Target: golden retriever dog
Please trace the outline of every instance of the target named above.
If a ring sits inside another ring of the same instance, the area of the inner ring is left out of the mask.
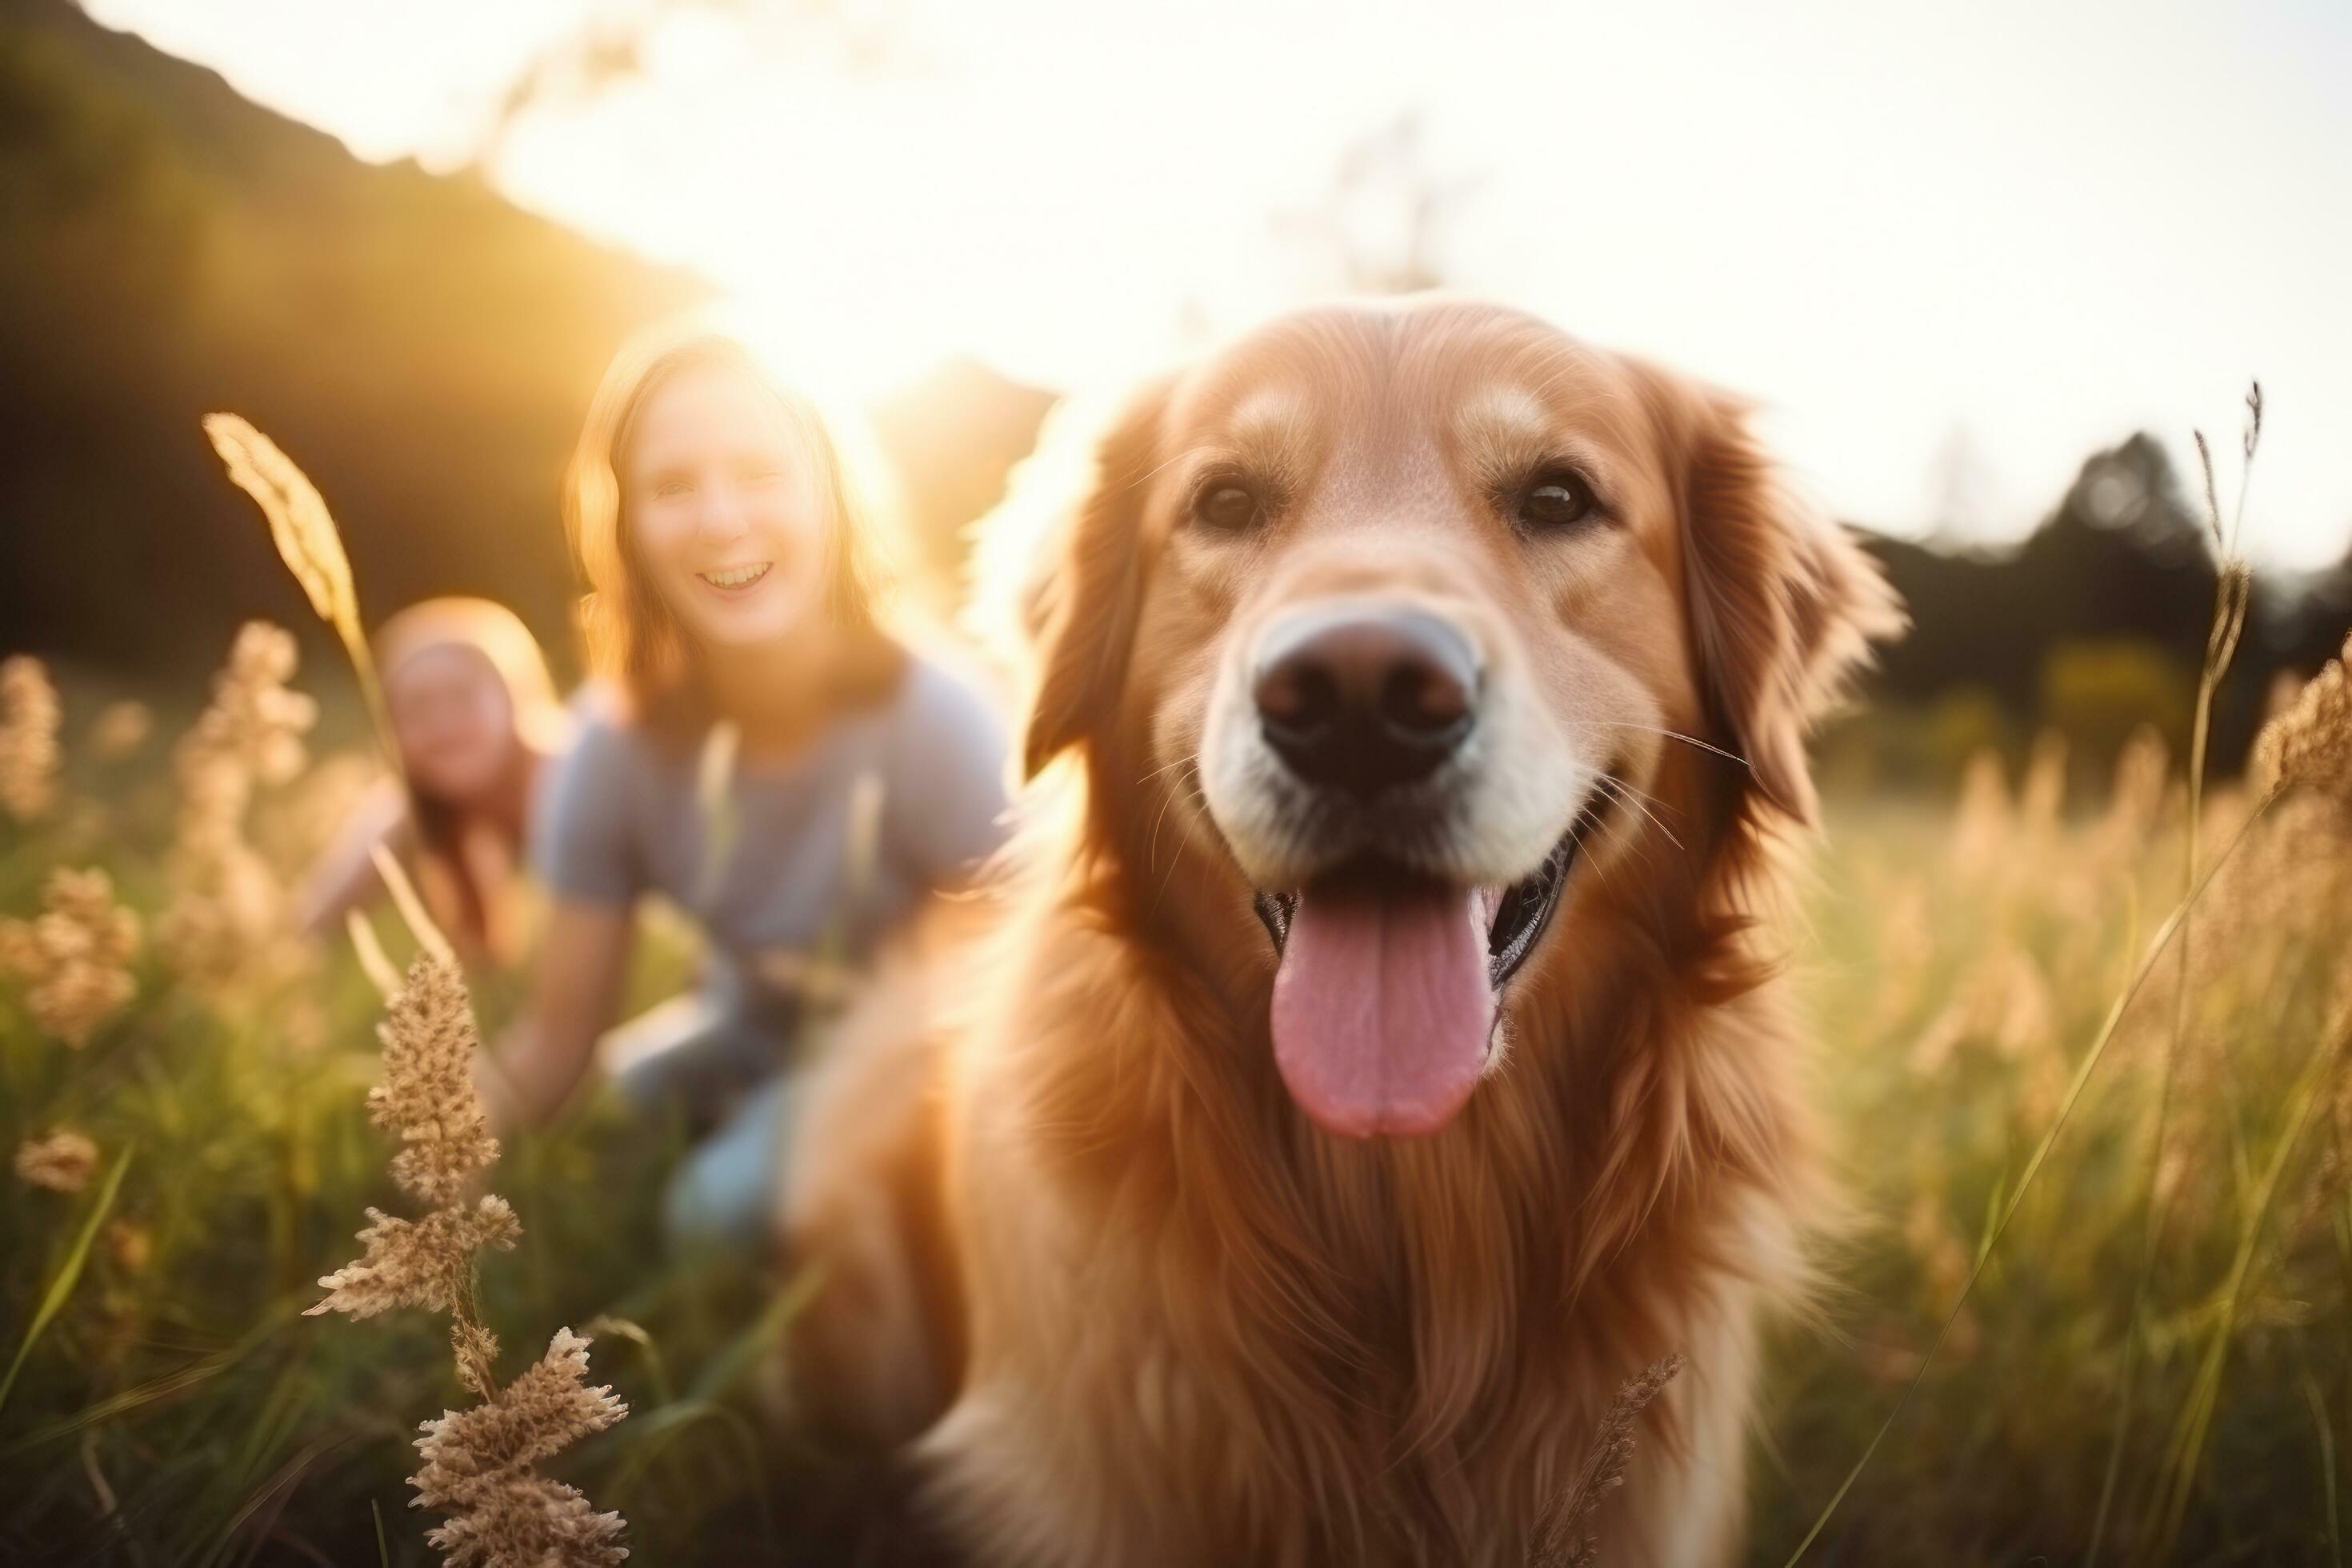
[[[995,897],[901,973],[813,1083],[787,1182],[788,1242],[824,1279],[798,1331],[796,1374],[836,1422],[910,1447],[921,1506],[964,1560],[989,1564],[1520,1564],[1619,1387],[1662,1354],[1686,1356],[1596,1526],[1604,1562],[1677,1566],[1726,1562],[1738,1546],[1760,1321],[1803,1291],[1807,1237],[1828,1201],[1801,1089],[1800,1049],[1760,921],[1784,872],[1776,846],[1812,815],[1805,730],[1897,613],[1864,553],[1785,493],[1734,400],[1498,306],[1431,299],[1301,311],[1139,391],[1111,425],[1032,599],[1037,668],[1025,767],[1068,777],[1069,810],[1024,834]]]

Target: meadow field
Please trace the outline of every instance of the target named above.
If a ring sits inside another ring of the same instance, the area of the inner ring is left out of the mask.
[[[826,395],[825,478],[877,466],[874,541],[902,567],[895,614],[950,626],[973,579],[1000,578],[1007,623],[1068,601],[991,557],[1045,531],[1022,470],[1098,395],[1310,300],[1503,300],[1711,389],[1650,424],[1677,505],[1745,446],[1711,434],[1737,405],[1791,493],[1848,522],[1911,621],[1812,747],[1822,819],[1789,850],[1788,903],[1757,914],[1792,984],[1830,1184],[1808,1308],[1772,1327],[1746,1472],[1754,1568],[2348,1563],[2352,1498],[2352,481],[2329,438],[2352,428],[2352,5],[1883,6],[1264,4],[1157,13],[1068,0],[536,0],[530,5],[0,0],[0,1568],[843,1563],[885,1568],[894,1480],[814,1435],[783,1348],[821,1278],[671,1240],[664,1192],[692,1144],[599,1086],[547,1129],[491,1139],[470,1069],[527,1005],[524,973],[453,956],[408,888],[325,938],[296,931],[297,889],[395,756],[369,641],[400,608],[457,591],[512,610],[565,679],[583,668],[581,489],[557,521],[567,463],[605,500],[631,603],[661,600],[618,497],[651,384],[608,401],[650,330],[698,318]],[[1578,1504],[1606,1493],[1672,1356],[1627,1385],[1526,1568],[1596,1568]],[[698,917],[656,901],[636,921],[627,1016],[697,984]],[[818,1026],[841,1001],[851,909],[805,952],[771,951]],[[2258,369],[2280,400],[2250,541],[2242,536],[2264,397],[2249,384],[2238,445],[2197,434]],[[732,724],[704,749],[700,869],[728,865]],[[878,788],[840,814],[845,868],[871,868]],[[1695,641],[1796,640],[1795,601]],[[1738,764],[1738,727],[1715,717],[1687,741]],[[1734,574],[1782,556],[1779,544],[1707,549]],[[521,813],[517,764],[496,801],[502,835]]]
[[[308,1315],[373,1209],[415,1217],[456,1190],[484,1151],[420,1138],[395,1101],[471,1039],[433,980],[415,931],[388,910],[365,942],[306,945],[285,934],[286,882],[371,772],[352,687],[294,669],[291,639],[261,628],[243,637],[203,716],[177,720],[19,658],[0,683],[0,1141],[14,1156],[0,1189],[0,1561],[180,1564],[425,1563],[441,1511],[412,1509],[419,1424],[473,1403],[547,1396],[553,1426],[475,1427],[504,1480],[573,1510],[617,1510],[635,1562],[836,1561],[856,1496],[838,1460],[797,1436],[776,1342],[797,1298],[743,1260],[666,1255],[656,1206],[678,1142],[592,1105],[549,1133],[513,1140],[485,1176],[511,1215],[483,1223],[477,1321],[506,1345],[460,1383],[444,1301],[361,1316]],[[1783,937],[1819,1040],[1818,1104],[1850,1201],[1817,1316],[1780,1331],[1751,1468],[1753,1563],[2343,1563],[2352,1410],[2352,700],[2340,669],[2315,681],[2243,780],[2189,793],[2184,759],[2142,734],[2106,770],[2045,733],[2023,758],[1980,754],[1953,790],[1835,794]],[[632,987],[646,1002],[680,984],[693,955],[670,937],[647,944]],[[478,975],[471,997],[485,1038],[515,1003],[511,978]],[[525,1373],[562,1329],[592,1341],[586,1381],[627,1404],[625,1420],[583,1385],[569,1340]],[[377,1275],[378,1305],[434,1295]],[[480,1538],[452,1562],[508,1561]],[[379,1038],[391,985],[408,1011]]]

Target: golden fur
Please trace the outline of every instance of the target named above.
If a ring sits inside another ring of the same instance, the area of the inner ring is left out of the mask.
[[[1676,1350],[1689,1365],[1653,1411],[1628,1484],[1601,1516],[1605,1562],[1679,1565],[1725,1562],[1738,1542],[1759,1321],[1803,1289],[1803,1237],[1824,1204],[1795,1046],[1756,921],[1780,875],[1773,840],[1812,811],[1802,732],[1895,612],[1875,573],[1845,536],[1787,500],[1730,399],[1490,305],[1427,300],[1302,312],[1140,392],[1097,447],[1087,488],[1025,604],[1038,639],[1028,769],[1075,755],[1064,812],[1036,810],[998,890],[887,980],[814,1086],[787,1184],[790,1242],[828,1274],[798,1342],[798,1371],[836,1421],[886,1441],[911,1438],[926,1504],[971,1561],[993,1563],[1517,1563],[1620,1384]],[[1507,993],[1504,1047],[1452,1124],[1423,1139],[1351,1142],[1320,1132],[1294,1106],[1273,1064],[1267,1019],[1275,956],[1198,779],[1220,659],[1269,602],[1371,582],[1439,597],[1477,626],[1544,730],[1608,763],[1615,795],[1538,949]],[[1604,533],[1531,545],[1482,500],[1487,479],[1564,445],[1606,476],[1618,521]],[[1287,497],[1283,523],[1244,547],[1189,538],[1176,518],[1186,465],[1209,449],[1253,465]]]

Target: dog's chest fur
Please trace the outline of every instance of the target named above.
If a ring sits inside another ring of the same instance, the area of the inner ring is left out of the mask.
[[[964,1395],[924,1446],[941,1503],[969,1538],[1005,1562],[1522,1563],[1543,1508],[1574,1481],[1608,1403],[1622,1383],[1664,1352],[1748,1339],[1751,1303],[1789,1258],[1777,1210],[1723,1153],[1725,1131],[1693,1110],[1690,1075],[1655,1070],[1693,1044],[1649,1037],[1694,1022],[1595,998],[1615,1026],[1576,1039],[1528,1040],[1454,1126],[1430,1141],[1353,1145],[1316,1134],[1289,1109],[1254,1041],[1181,982],[1109,938],[1072,928],[1026,951],[1049,953],[1018,1013],[978,1023],[957,1086],[974,1332]],[[1654,1413],[1647,1438],[1669,1460],[1727,1424],[1718,1405],[1747,1401],[1746,1367],[1690,1381]],[[1043,1203],[1054,1212],[992,1226],[993,1205]],[[1606,1191],[1638,1170],[1648,1191]],[[1575,1031],[1569,1017],[1521,1026]]]

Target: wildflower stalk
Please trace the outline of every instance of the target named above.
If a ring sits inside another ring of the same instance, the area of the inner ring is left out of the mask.
[[[402,1142],[391,1163],[394,1182],[430,1208],[411,1220],[370,1209],[362,1258],[319,1280],[328,1293],[309,1313],[339,1310],[360,1319],[405,1305],[447,1311],[456,1375],[479,1403],[424,1424],[416,1502],[443,1511],[446,1521],[427,1534],[451,1568],[496,1563],[607,1568],[627,1555],[614,1542],[624,1524],[617,1513],[595,1513],[577,1490],[536,1474],[536,1465],[577,1439],[612,1426],[627,1413],[608,1387],[587,1388],[586,1340],[561,1329],[541,1361],[502,1387],[496,1375],[497,1340],[484,1322],[477,1294],[477,1259],[481,1250],[511,1248],[521,1228],[504,1198],[474,1193],[479,1176],[499,1156],[471,1078],[478,1041],[468,995],[453,960],[426,947],[390,1000],[383,1026],[384,1078],[367,1096],[371,1120]]]
[[[2222,528],[2215,472],[2209,444],[2201,430],[2195,433],[2207,508],[2207,527],[2218,558],[2215,605],[2195,705],[2188,773],[2188,808],[2182,879],[2184,892],[2197,884],[2212,700],[2235,657],[2250,600],[2251,573],[2238,550],[2245,497],[2259,441],[2263,404],[2258,381],[2247,393],[2248,420],[2242,439],[2242,466],[2237,502],[2226,536]],[[2187,1032],[2194,938],[2189,920],[2183,918],[2169,1032],[2162,1062],[2143,1210],[2141,1245],[2126,1331],[2125,1362],[2118,1403],[2085,1568],[2095,1568],[2104,1543],[2136,1395],[2142,1332],[2158,1242],[2169,1215],[2169,1204],[2158,1190],[2170,1129],[2173,1093]],[[2229,1120],[2234,1140],[2238,1123],[2234,1115]]]
[[[362,1258],[319,1280],[328,1294],[305,1315],[337,1310],[358,1319],[405,1305],[448,1311],[457,1378],[480,1403],[423,1424],[415,1504],[438,1510],[446,1520],[426,1534],[449,1568],[530,1564],[531,1568],[612,1568],[629,1554],[616,1541],[625,1524],[617,1512],[596,1513],[577,1489],[536,1474],[536,1464],[627,1415],[608,1386],[586,1387],[588,1340],[560,1329],[541,1360],[502,1387],[496,1377],[497,1340],[483,1321],[477,1294],[477,1258],[483,1249],[514,1247],[521,1226],[504,1198],[477,1192],[479,1177],[499,1154],[472,1078],[479,1043],[471,998],[454,954],[395,859],[378,847],[373,861],[422,952],[401,979],[362,921],[349,922],[364,969],[387,990],[383,1080],[366,1097],[372,1121],[401,1141],[390,1166],[394,1182],[428,1209],[415,1220],[369,1209]],[[235,481],[262,507],[280,554],[319,615],[338,631],[360,680],[386,756],[396,771],[400,762],[359,616],[351,568],[334,524],[314,486],[268,439],[236,416],[213,415],[205,425]]]
[[[2001,1239],[2053,1149],[2088,1081],[2115,1037],[2121,1021],[2171,945],[2188,914],[2211,887],[2213,879],[2241,848],[2282,793],[2274,788],[2261,798],[2188,894],[2154,933],[2149,949],[2106,1014],[2103,1024],[2074,1071],[2055,1114],[2000,1212],[1938,1331],[1892,1411],[1786,1561],[1786,1568],[1794,1568],[1824,1530],[1902,1415],[1927,1376]]]
[[[300,773],[305,762],[303,737],[316,721],[312,700],[287,688],[299,662],[291,635],[265,622],[242,626],[214,686],[212,701],[175,750],[173,763],[180,798],[171,866],[173,893],[157,925],[158,944],[180,976],[215,997],[226,997],[241,981],[281,977],[299,966],[300,952],[287,922],[284,889],[247,836],[247,816],[257,787],[286,784]]]
[[[1546,1511],[1538,1527],[1528,1554],[1528,1568],[1590,1568],[1597,1561],[1600,1542],[1591,1527],[1606,1497],[1622,1484],[1635,1449],[1635,1433],[1640,1415],[1685,1366],[1684,1356],[1675,1352],[1650,1364],[1643,1373],[1622,1386],[1600,1425],[1574,1483]]]

